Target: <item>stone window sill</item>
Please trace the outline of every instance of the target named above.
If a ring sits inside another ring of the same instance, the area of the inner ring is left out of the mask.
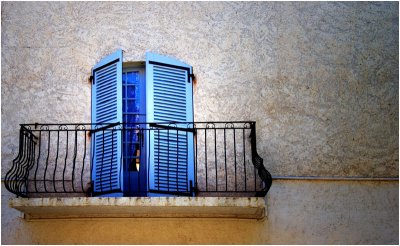
[[[9,201],[10,207],[14,208],[24,213],[24,218],[28,220],[53,219],[116,218],[222,218],[245,219],[253,219],[260,220],[265,217],[265,202],[263,198],[253,197],[248,198],[218,197],[128,197],[118,198],[78,197],[72,198],[14,198]]]

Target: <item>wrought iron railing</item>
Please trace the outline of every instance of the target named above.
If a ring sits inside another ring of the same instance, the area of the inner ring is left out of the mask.
[[[256,152],[256,122],[174,122],[174,123],[96,124],[23,124],[20,129],[19,144],[19,152],[5,178],[5,188],[20,197],[77,196],[89,196],[100,195],[111,189],[115,180],[115,171],[124,184],[124,195],[145,196],[149,192],[195,196],[266,196],[272,182],[271,174],[265,169],[262,158]],[[101,148],[93,149],[93,139],[97,137],[114,139],[118,134],[122,137],[118,138],[120,149],[120,170],[116,166],[116,162],[112,157],[116,146],[108,147],[103,144]],[[184,146],[187,150],[182,156],[178,150],[158,144],[157,140],[149,141],[151,134],[153,138],[170,137],[175,147]],[[188,168],[181,164],[180,158],[184,158],[184,163],[193,162],[193,180],[187,180],[188,186],[179,186],[178,180],[182,181],[179,175],[189,173]],[[160,157],[161,148],[166,148],[168,157]],[[96,178],[101,180],[101,187],[96,189],[94,185]],[[164,158],[167,166],[166,171],[159,161]],[[158,177],[157,181],[151,181],[150,172]],[[101,163],[102,167],[94,170],[95,162]],[[185,154],[192,151],[192,160]],[[192,137],[179,138],[192,133]],[[168,188],[159,183],[165,181]],[[150,160],[150,151],[154,159]],[[147,163],[152,163],[153,169]],[[108,161],[109,165],[102,165]],[[193,144],[186,142],[191,140]]]

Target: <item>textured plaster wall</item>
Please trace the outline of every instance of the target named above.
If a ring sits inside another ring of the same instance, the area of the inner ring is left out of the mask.
[[[272,175],[283,175],[398,177],[398,51],[398,2],[363,3],[350,3],[329,2],[323,3],[278,3],[200,2],[190,3],[120,2],[84,3],[62,2],[2,2],[1,25],[2,29],[1,66],[1,140],[2,178],[18,153],[18,124],[40,122],[90,122],[90,85],[88,81],[91,67],[103,57],[119,48],[123,48],[126,61],[144,60],[145,51],[151,51],[177,58],[192,65],[197,79],[194,96],[195,121],[225,120],[257,120],[258,151]],[[334,183],[323,195],[338,192],[349,198],[360,197],[352,203],[358,210],[344,213],[350,209],[347,203],[335,203],[334,210],[326,218],[321,216],[330,203],[319,199],[321,194],[312,195],[319,184],[304,186],[276,182],[271,190],[271,206],[276,203],[286,203],[286,208],[279,205],[264,224],[252,224],[248,222],[232,222],[220,230],[211,222],[134,222],[129,222],[127,227],[143,223],[167,234],[166,228],[180,228],[170,237],[173,243],[182,239],[191,228],[209,228],[213,236],[204,235],[202,240],[237,240],[234,242],[293,242],[302,238],[308,242],[330,242],[335,240],[346,243],[373,243],[398,242],[398,203],[381,204],[380,197],[398,201],[397,184],[366,183],[355,183],[342,188]],[[15,212],[6,207],[8,194],[3,188],[2,233],[4,242],[36,242],[61,240],[59,233],[87,235],[95,228],[84,222],[49,222],[29,224],[15,219]],[[96,222],[105,233],[88,237],[94,242],[108,236],[114,238],[125,230],[118,230],[114,222]],[[303,220],[289,218],[288,210],[309,215]],[[341,238],[342,227],[339,221],[344,215],[349,231]],[[310,203],[301,208],[303,192],[309,194]],[[330,239],[321,232],[338,231],[337,239]],[[316,207],[320,213],[307,212],[307,207]],[[245,241],[240,235],[249,235],[253,241]],[[41,238],[50,227],[52,232],[46,237]],[[333,225],[327,225],[326,219],[336,221]],[[376,191],[376,197],[371,197],[369,190]],[[149,230],[142,235],[155,235]]]
[[[268,218],[262,221],[246,220],[204,219],[103,219],[81,220],[54,220],[27,222],[20,218],[18,212],[7,208],[7,202],[2,203],[2,244],[154,244],[268,244],[398,244],[398,236],[399,226],[397,218],[399,217],[398,206],[398,182],[363,182],[299,181],[276,181],[267,198]],[[3,192],[3,201],[11,195]]]
[[[213,3],[126,3],[122,2],[98,3],[23,3],[2,3],[2,160],[2,176],[18,149],[18,124],[38,122],[90,122],[90,86],[87,82],[91,67],[103,57],[119,48],[123,48],[126,61],[144,60],[146,50],[174,57],[193,65],[197,80],[194,97],[195,120],[257,120],[258,148],[272,175],[398,176],[398,3]]]

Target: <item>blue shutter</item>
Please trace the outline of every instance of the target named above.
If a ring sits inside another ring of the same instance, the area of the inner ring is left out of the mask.
[[[152,53],[146,53],[146,112],[147,122],[159,123],[151,126],[155,129],[150,131],[149,136],[148,150],[149,182],[149,190],[154,193],[175,194],[190,194],[194,178],[194,165],[193,132],[183,130],[193,126],[190,124],[171,123],[174,122],[193,122],[193,92],[191,79],[190,75],[192,71],[191,66],[173,59]]]
[[[96,127],[102,129],[95,132],[92,136],[92,142],[93,170],[92,168],[93,189],[94,193],[108,193],[122,191],[122,184],[121,179],[122,175],[121,162],[121,143],[121,131],[113,129],[116,124],[112,125],[111,123],[115,123],[122,122],[122,50],[119,50],[101,60],[93,69],[92,100],[92,123],[103,123]]]

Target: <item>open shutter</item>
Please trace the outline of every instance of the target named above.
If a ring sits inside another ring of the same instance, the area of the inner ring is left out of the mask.
[[[152,53],[146,53],[146,112],[147,122],[151,122],[148,145],[149,189],[150,193],[157,193],[181,195],[190,195],[192,191],[192,186],[194,178],[193,135],[193,131],[187,129],[192,127],[192,124],[178,122],[193,122],[193,93],[191,77],[192,67],[179,61]]]
[[[122,175],[121,162],[121,130],[114,129],[122,120],[122,50],[119,50],[101,60],[93,69],[92,74],[93,78],[92,87],[92,123],[100,123],[92,136],[92,142],[93,170],[92,168],[93,189],[94,193],[104,193],[121,192],[123,188],[121,180]]]

